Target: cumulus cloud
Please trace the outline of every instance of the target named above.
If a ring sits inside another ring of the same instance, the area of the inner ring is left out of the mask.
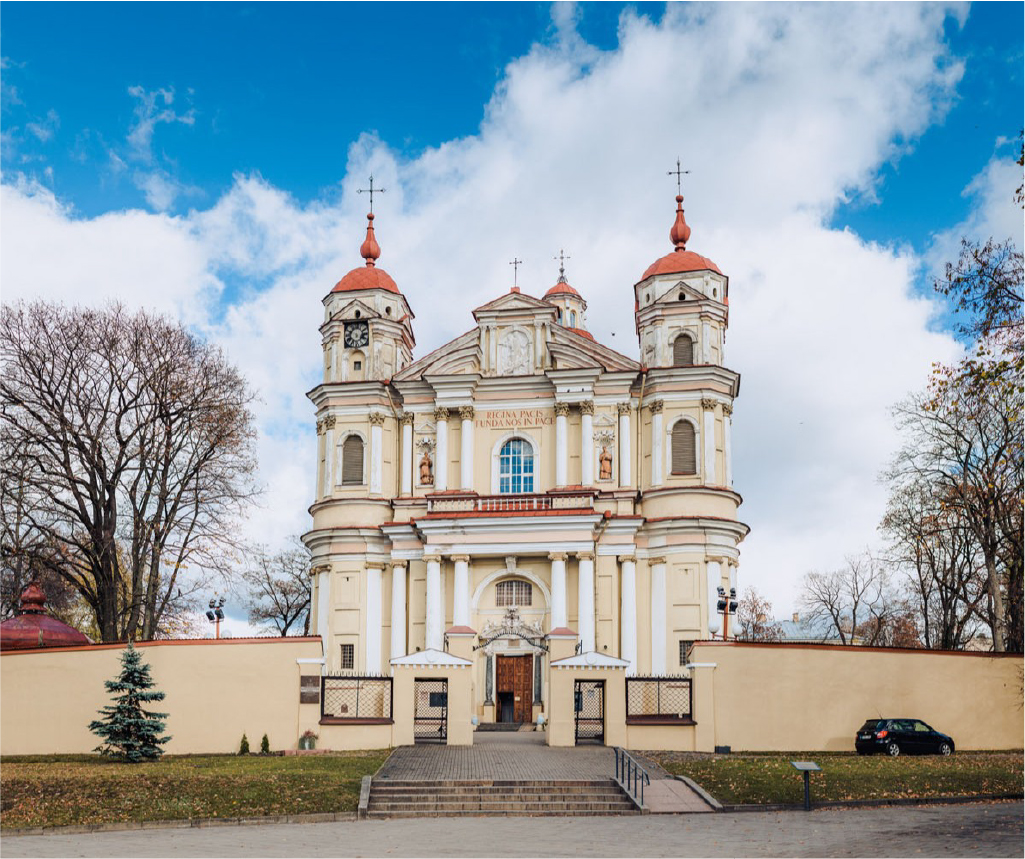
[[[586,44],[575,30],[577,10],[555,4],[553,42],[537,45],[508,66],[477,134],[442,144],[406,161],[370,134],[352,143],[338,195],[304,205],[258,176],[236,176],[232,188],[211,206],[179,218],[133,211],[80,220],[40,188],[4,187],[3,277],[5,293],[94,301],[110,294],[167,309],[223,345],[259,389],[260,455],[268,496],[249,524],[253,537],[272,544],[308,527],[315,453],[312,408],[303,395],[319,380],[321,299],[343,273],[358,264],[366,200],[354,194],[371,172],[388,191],[375,204],[382,265],[414,306],[418,357],[471,326],[470,309],[508,290],[513,256],[526,260],[519,277],[523,291],[539,296],[556,281],[560,247],[570,255],[566,276],[589,302],[589,328],[600,341],[635,356],[632,285],[651,261],[668,251],[676,182],[665,175],[679,155],[691,172],[684,185],[692,248],[712,258],[731,277],[731,321],[726,358],[744,377],[734,417],[735,486],[747,499],[740,516],[754,528],[742,551],[741,578],[787,609],[803,571],[831,565],[872,539],[884,499],[875,477],[895,445],[888,407],[924,379],[931,361],[950,359],[959,347],[932,328],[936,307],[912,291],[917,261],[906,249],[875,245],[828,227],[830,212],[851,194],[872,194],[880,166],[945,113],[962,72],[943,41],[945,8],[936,4],[670,5],[661,24],[627,10],[620,19],[618,48],[604,52]],[[156,124],[185,121],[164,91],[132,93],[141,101],[130,137],[135,152],[150,153]]]
[[[134,112],[134,121],[127,135],[127,159],[140,165],[132,174],[132,181],[143,194],[148,205],[158,211],[165,212],[170,210],[178,197],[184,194],[196,194],[199,190],[182,183],[175,175],[166,159],[158,159],[153,150],[153,139],[157,125],[178,123],[193,127],[195,123],[195,110],[191,108],[182,114],[173,107],[175,92],[173,87],[149,91],[140,86],[132,86],[127,91],[136,101]],[[120,157],[111,151],[111,166],[123,169],[124,163]]]

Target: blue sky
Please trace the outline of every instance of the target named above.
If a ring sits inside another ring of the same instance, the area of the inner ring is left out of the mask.
[[[1022,125],[1023,8],[1021,3],[727,4],[77,4],[5,3],[2,25],[2,187],[0,271],[4,299],[41,297],[92,304],[113,298],[172,314],[226,349],[259,391],[261,473],[269,491],[248,528],[273,548],[307,527],[315,445],[308,391],[318,380],[320,299],[358,259],[367,201],[355,193],[371,172],[388,191],[375,204],[381,261],[415,308],[418,357],[471,327],[470,310],[509,288],[513,256],[525,260],[519,283],[536,296],[556,281],[558,249],[566,248],[568,280],[590,301],[588,325],[598,340],[635,355],[631,286],[650,262],[668,251],[675,184],[665,173],[682,157],[692,249],[711,257],[732,280],[728,361],[744,378],[734,418],[735,480],[752,533],[744,545],[740,577],[787,610],[804,571],[837,565],[845,554],[875,544],[886,493],[876,479],[898,442],[888,410],[897,399],[924,383],[932,362],[957,358],[948,312],[928,286],[962,236],[1022,239],[1021,212],[1010,199],[1020,181],[1015,140]]]

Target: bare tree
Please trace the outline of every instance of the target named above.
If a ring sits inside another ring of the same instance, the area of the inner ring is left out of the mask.
[[[894,610],[888,573],[879,560],[865,552],[858,555],[847,556],[845,566],[830,572],[809,572],[804,577],[798,602],[804,615],[812,622],[818,622],[833,631],[844,645],[859,643],[869,645],[877,644],[885,625],[885,620]]]
[[[301,626],[303,636],[309,634],[311,595],[311,553],[297,537],[292,537],[289,548],[272,556],[263,551],[258,552],[243,577],[248,589],[247,601],[250,623],[274,629],[282,636],[287,636],[292,629]]]
[[[772,603],[753,588],[747,588],[739,601],[735,618],[736,628],[736,637],[740,640],[777,642],[783,639],[782,625],[774,619]]]
[[[182,609],[200,584],[200,573],[227,569],[245,502],[254,495],[252,395],[244,379],[217,348],[204,344],[175,322],[143,312],[132,314],[118,304],[97,311],[36,302],[5,306],[0,317],[0,353],[5,367],[0,387],[3,434],[28,461],[24,483],[23,526],[31,536],[23,552],[70,583],[91,608],[102,641],[157,636],[165,613]]]

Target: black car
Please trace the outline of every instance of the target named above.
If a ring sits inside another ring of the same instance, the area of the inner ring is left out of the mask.
[[[949,755],[954,753],[955,745],[951,737],[935,730],[921,720],[908,718],[894,719],[879,718],[867,720],[857,733],[855,744],[858,754],[886,753],[893,757],[903,754],[934,754]]]

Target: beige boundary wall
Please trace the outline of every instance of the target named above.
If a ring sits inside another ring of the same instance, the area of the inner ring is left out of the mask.
[[[272,750],[295,749],[302,730],[317,724],[300,726],[299,688],[301,674],[320,674],[320,664],[297,663],[298,659],[317,661],[323,656],[320,638],[283,638],[164,641],[136,643],[159,690],[166,692],[166,698],[151,709],[168,713],[167,732],[173,737],[164,749],[171,754],[236,752],[244,731],[254,752],[258,751],[262,735],[267,733]],[[7,652],[0,659],[0,755],[92,752],[99,740],[86,727],[110,701],[103,682],[117,676],[123,644]]]
[[[878,716],[919,718],[953,738],[958,749],[1020,749],[1023,745],[1022,655],[811,645],[698,642],[692,651],[692,662],[716,667],[693,668],[695,719],[698,723],[698,750],[710,752],[715,745],[732,747],[732,751],[795,750],[853,751],[854,734],[866,719]],[[715,732],[707,732],[707,714],[711,715]]]

